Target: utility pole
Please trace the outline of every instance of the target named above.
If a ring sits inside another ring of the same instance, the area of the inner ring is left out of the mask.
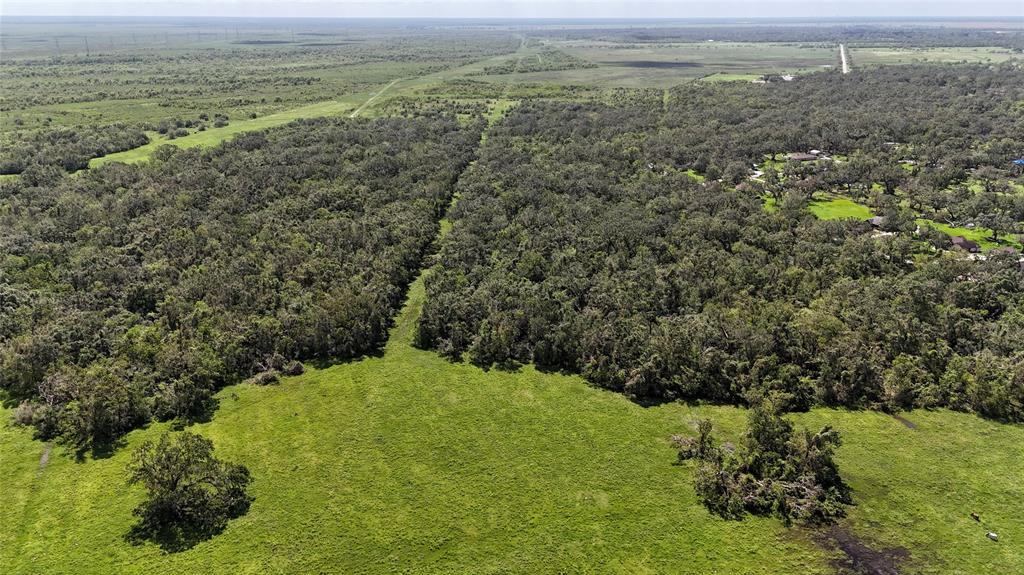
[[[86,51],[86,55],[89,56],[90,56],[90,52],[89,47],[88,38],[86,35],[84,38]]]

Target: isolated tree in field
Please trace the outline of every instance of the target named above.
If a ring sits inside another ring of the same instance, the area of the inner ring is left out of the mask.
[[[145,442],[136,451],[129,466],[129,484],[142,484],[147,490],[147,499],[133,511],[141,519],[130,535],[136,540],[154,540],[166,549],[174,551],[189,548],[199,541],[210,537],[223,530],[228,520],[240,516],[247,511],[252,499],[246,492],[250,477],[248,469],[241,465],[221,461],[213,456],[213,445],[210,440],[189,432],[176,434],[164,433],[157,442]]]
[[[674,436],[673,440],[679,450],[679,461],[698,460],[698,467],[695,471],[695,490],[708,509],[722,517],[738,519],[745,513],[777,516],[788,525],[794,521],[809,524],[829,523],[845,514],[844,506],[851,503],[850,490],[844,483],[833,460],[834,449],[841,444],[838,432],[826,427],[815,434],[806,429],[796,431],[791,422],[781,416],[774,399],[757,401],[750,412],[747,431],[738,449],[729,444],[716,447],[712,434],[712,425],[707,419],[698,423],[698,438]]]

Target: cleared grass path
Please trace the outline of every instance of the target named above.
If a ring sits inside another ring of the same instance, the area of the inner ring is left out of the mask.
[[[214,146],[240,133],[259,130],[283,125],[300,118],[310,118],[337,115],[350,110],[354,104],[350,102],[340,101],[326,101],[253,119],[232,121],[229,125],[219,128],[212,128],[172,140],[151,137],[150,143],[134,149],[107,155],[90,161],[89,167],[94,168],[110,162],[136,163],[147,159],[161,145],[172,145],[182,148]]]
[[[386,91],[392,87],[402,79],[395,79],[383,88],[373,94],[360,106],[349,115],[350,118],[355,118],[365,109],[369,106],[380,96]]]

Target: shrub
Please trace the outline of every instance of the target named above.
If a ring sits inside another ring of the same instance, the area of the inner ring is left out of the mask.
[[[833,459],[834,449],[840,445],[839,433],[826,426],[817,434],[805,429],[796,432],[791,423],[781,416],[774,400],[761,400],[750,411],[748,430],[740,447],[735,450],[731,445],[715,446],[712,434],[712,423],[706,420],[698,422],[698,438],[676,436],[672,439],[679,449],[679,461],[698,460],[698,467],[695,473],[695,490],[707,508],[722,517],[739,519],[746,513],[776,516],[788,525],[795,521],[810,524],[829,523],[845,515],[844,506],[852,503],[849,489],[842,480]]]
[[[268,370],[257,374],[248,380],[248,382],[257,385],[276,385],[280,382],[279,372],[272,370]]]
[[[281,371],[282,375],[291,376],[301,375],[304,371],[304,365],[298,361],[294,360],[287,363],[282,367]]]

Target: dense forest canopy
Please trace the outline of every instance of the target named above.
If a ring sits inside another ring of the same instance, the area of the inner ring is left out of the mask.
[[[122,124],[115,124],[107,126],[82,126],[29,131],[14,138],[14,142],[0,150],[0,174],[20,174],[31,166],[57,166],[69,172],[86,168],[90,159],[112,153],[139,147],[149,142],[149,138],[141,130]]]
[[[788,85],[681,86],[664,105],[660,94],[636,95],[620,104],[544,102],[524,103],[489,134],[478,163],[462,178],[454,228],[443,244],[420,322],[419,343],[456,359],[464,357],[486,366],[527,362],[579,372],[595,383],[646,400],[684,398],[743,403],[753,393],[784,393],[792,410],[819,404],[892,408],[947,406],[1019,422],[1024,416],[1024,272],[1013,250],[999,251],[978,262],[938,248],[950,245],[917,233],[898,189],[875,191],[880,201],[888,201],[892,221],[910,222],[905,234],[878,233],[862,221],[818,221],[806,209],[811,194],[857,184],[868,189],[894,169],[893,185],[927,181],[938,191],[982,169],[1006,169],[1013,151],[1024,148],[1021,107],[1024,74],[1018,69],[912,67],[871,71],[850,79],[837,74],[814,76]],[[764,209],[761,184],[733,188],[765,154],[816,146],[863,157],[834,165],[845,181],[822,169],[787,165],[776,210]],[[896,141],[912,147],[923,161],[914,174],[899,168],[889,143]],[[1017,228],[1024,217],[1020,195],[984,191],[1004,199]],[[683,170],[708,171],[706,182]]]
[[[765,154],[815,149],[848,154],[858,151],[892,160],[879,169],[891,169],[895,160],[912,159],[949,175],[947,183],[967,177],[962,170],[984,166],[1007,170],[1024,149],[1024,70],[1012,63],[994,66],[977,65],[961,66],[916,65],[883,67],[848,75],[820,74],[805,76],[798,81],[767,84],[736,83],[713,86],[685,84],[676,88],[665,115],[665,130],[652,137],[656,153],[704,172],[711,165],[724,172],[731,160],[758,164]]]
[[[369,353],[383,343],[391,318],[433,237],[459,172],[471,160],[483,120],[460,125],[452,117],[428,119],[307,120],[270,132],[247,133],[213,150],[161,148],[152,162],[139,166],[116,164],[72,176],[50,173],[0,184],[0,389],[23,405],[17,417],[36,426],[42,437],[61,436],[82,447],[103,443],[152,418],[194,417],[203,414],[215,389],[253,375],[281,369],[291,360],[334,359]]]
[[[464,80],[443,86],[466,94],[454,101],[428,87],[419,98],[396,97],[383,107],[399,117],[370,121],[306,120],[275,131],[248,133],[209,151],[161,148],[147,166],[116,165],[67,177],[63,171],[145,135],[123,124],[81,132],[59,128],[24,132],[42,144],[6,151],[24,175],[1,183],[0,386],[42,437],[62,436],[83,447],[108,440],[152,418],[196,417],[208,410],[214,389],[253,376],[268,383],[299,360],[348,358],[379,348],[407,284],[420,265],[459,179],[454,229],[439,252],[418,334],[419,345],[485,365],[527,362],[581,373],[593,382],[645,401],[684,398],[743,403],[752,392],[781,392],[794,410],[818,404],[871,407],[949,406],[1011,421],[1024,418],[1024,360],[1018,346],[1023,324],[1021,267],[1011,248],[974,262],[951,251],[950,239],[921,221],[986,226],[994,245],[1014,246],[1024,220],[1024,195],[1011,185],[1013,160],[1024,146],[1024,70],[1010,64],[882,67],[853,75],[813,74],[793,82],[684,84],[673,89],[545,90]],[[820,192],[843,193],[883,213],[882,233],[861,221],[818,221],[806,207]],[[512,93],[520,104],[491,127],[481,147],[480,138],[491,105]],[[778,153],[822,149],[837,161],[784,162]]]

